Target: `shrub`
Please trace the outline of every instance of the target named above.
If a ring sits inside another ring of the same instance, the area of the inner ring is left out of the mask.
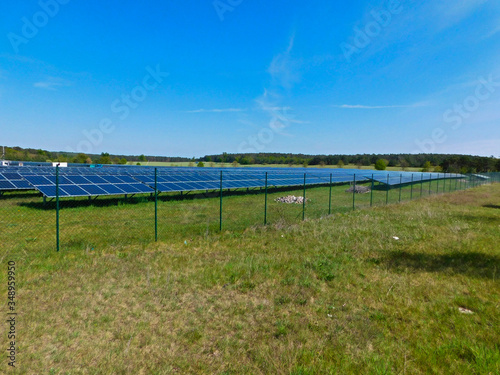
[[[386,170],[387,166],[386,161],[382,159],[378,159],[375,164],[375,169],[378,170]]]

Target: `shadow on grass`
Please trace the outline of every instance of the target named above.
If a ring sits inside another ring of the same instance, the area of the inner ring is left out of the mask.
[[[500,205],[488,204],[481,206],[485,208],[500,209]]]
[[[104,207],[121,205],[125,204],[132,205],[148,202],[154,202],[154,196],[151,194],[137,194],[139,195],[117,196],[104,196],[92,197],[91,199],[78,197],[79,198],[60,198],[60,209],[83,207]],[[201,191],[177,193],[160,193],[158,196],[158,202],[181,201],[189,201],[198,199],[215,198],[220,198],[220,190],[208,190],[206,191]],[[224,189],[223,194],[223,198],[234,196],[264,195],[264,188],[234,188],[232,189]],[[21,206],[41,210],[55,210],[56,206],[55,199],[51,199],[44,202],[42,200],[38,201],[22,202],[18,204]],[[281,192],[286,193],[297,191],[303,192],[303,186],[286,186],[282,187],[268,186],[268,194]],[[326,186],[324,185],[307,185],[307,190],[311,189]],[[335,184],[331,186],[345,185],[343,184]]]
[[[500,265],[500,257],[476,252],[465,253],[463,252],[455,252],[447,254],[434,254],[412,253],[401,251],[392,251],[386,257],[381,259],[381,263],[385,263],[389,267],[401,272],[407,269],[414,272],[428,272],[445,273],[451,275],[461,274],[469,277],[495,279],[499,277]]]

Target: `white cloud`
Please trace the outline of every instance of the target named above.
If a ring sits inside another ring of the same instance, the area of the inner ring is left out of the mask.
[[[248,110],[246,109],[241,108],[237,108],[213,109],[202,109],[204,108],[200,109],[185,111],[185,113],[218,113],[237,112],[243,112]]]
[[[268,73],[270,74],[274,84],[276,84],[286,89],[290,89],[295,84],[299,82],[301,78],[299,72],[299,62],[291,57],[291,53],[294,45],[294,35],[290,39],[287,49],[285,51],[278,54],[273,58],[268,69]]]
[[[348,104],[338,105],[334,105],[332,106],[336,108],[349,109],[380,109],[401,108],[413,108],[427,106],[427,103],[414,103],[416,104],[408,105],[359,105],[361,104],[353,105]]]
[[[48,77],[48,78],[42,81],[37,82],[33,84],[34,87],[48,90],[52,90],[54,91],[58,89],[56,88],[62,87],[66,87],[71,86],[72,82],[69,81],[61,78],[55,77]]]

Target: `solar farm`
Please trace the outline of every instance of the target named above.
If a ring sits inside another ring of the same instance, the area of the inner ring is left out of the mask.
[[[250,189],[270,187],[290,187],[308,185],[323,185],[343,183],[364,183],[372,181],[391,187],[411,183],[464,178],[464,175],[439,173],[386,172],[365,170],[346,169],[257,168],[247,169],[241,168],[200,170],[200,168],[107,167],[101,168],[84,168],[78,167],[58,168],[58,174],[54,167],[10,167],[0,169],[0,191],[33,190],[39,191],[45,198],[84,197],[147,194],[171,192],[186,192],[239,189]]]
[[[88,167],[76,166],[60,167],[27,165],[0,167],[0,203],[3,207],[2,226],[8,230],[18,231],[20,226],[12,224],[10,207],[15,206],[22,215],[28,233],[24,237],[36,242],[45,237],[44,243],[52,249],[91,249],[109,245],[120,246],[177,238],[182,241],[191,236],[226,231],[240,232],[258,226],[273,224],[290,225],[309,219],[317,219],[329,215],[405,201],[464,189],[491,181],[494,176],[438,173],[425,173],[346,169],[312,168],[212,168],[113,166]]]

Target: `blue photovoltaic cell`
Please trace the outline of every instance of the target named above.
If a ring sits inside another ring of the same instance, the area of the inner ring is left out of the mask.
[[[84,175],[85,178],[92,183],[97,184],[105,184],[108,182],[101,177],[96,175]]]
[[[91,195],[108,195],[108,193],[104,190],[100,188],[100,187],[96,185],[87,184],[83,184],[79,186]]]
[[[120,175],[115,177],[119,178],[118,179],[125,183],[137,183],[137,180],[129,176]]]
[[[102,176],[102,177],[106,182],[114,184],[117,183],[121,183],[123,182],[116,177],[114,176]]]
[[[75,176],[66,176],[66,177],[71,183],[79,185],[84,184],[88,184],[89,182],[89,180],[82,176],[77,176],[77,175]]]
[[[52,185],[52,182],[46,178],[42,176],[26,176],[25,179],[33,185],[37,186],[38,185]]]
[[[60,189],[61,189],[68,193],[68,195],[73,196],[88,196],[89,194],[84,190],[78,186],[76,185],[60,185]]]
[[[56,186],[54,185],[40,185],[42,186],[37,186],[37,189],[43,194],[49,198],[56,197]],[[59,189],[59,197],[68,196],[68,193],[61,189]]]
[[[87,184],[83,184],[79,186],[86,191],[91,195],[108,195],[108,193],[97,185]]]
[[[4,177],[8,180],[20,180],[23,178],[17,173],[3,173]]]
[[[146,193],[150,193],[154,192],[154,189],[152,189],[149,187],[143,184],[135,182],[135,183],[129,185],[136,189],[140,192]]]
[[[6,179],[1,173],[0,176],[0,180],[5,180]]]
[[[15,189],[15,187],[11,182],[2,180],[1,182],[0,180],[0,190],[6,190]]]
[[[97,185],[108,193],[108,194],[113,195],[121,194],[125,194],[125,192],[116,186],[112,184],[99,184],[101,185]]]
[[[27,181],[23,180],[14,180],[10,182],[17,188],[15,189],[33,189],[33,186],[28,183]]]

